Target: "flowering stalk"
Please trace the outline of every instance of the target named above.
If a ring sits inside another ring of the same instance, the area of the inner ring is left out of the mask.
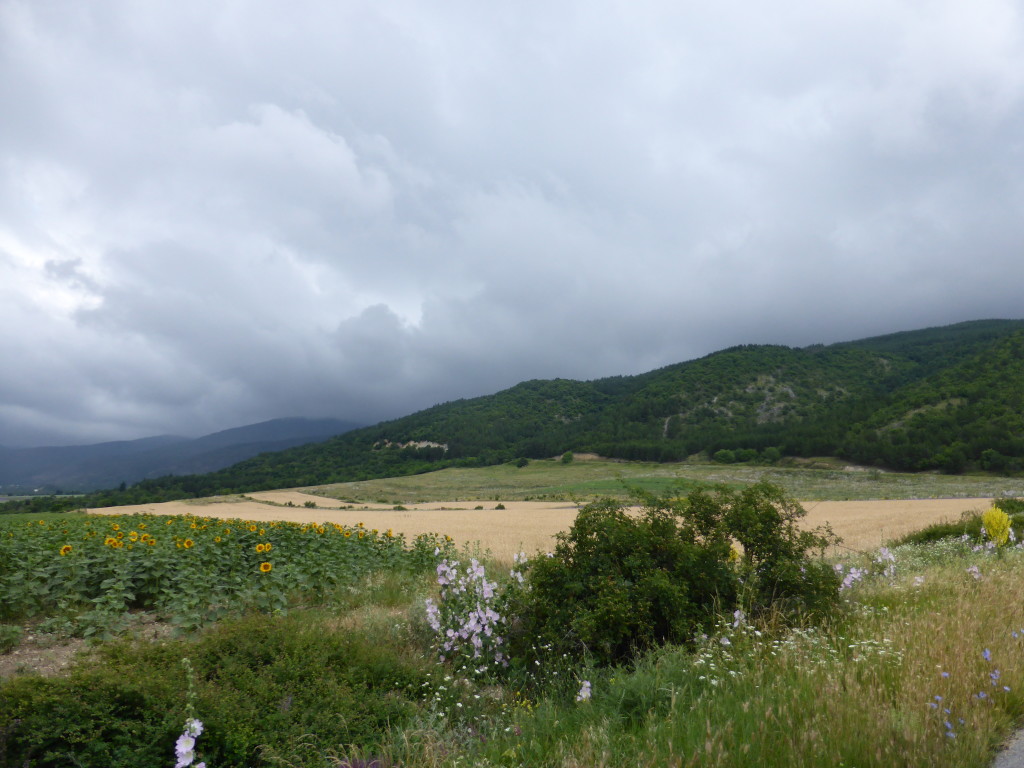
[[[505,619],[497,610],[498,601],[497,584],[487,580],[484,568],[475,558],[460,572],[459,562],[445,559],[437,566],[437,581],[441,588],[439,604],[428,598],[425,605],[427,621],[438,637],[437,649],[442,661],[462,661],[477,674],[484,674],[491,665],[507,667],[508,661],[502,649],[504,640],[499,628]]]
[[[176,741],[175,750],[176,761],[175,768],[186,768],[193,765],[195,757],[195,745],[197,737],[202,734],[204,727],[202,722],[193,718],[186,721],[183,733]],[[195,763],[194,768],[206,768],[205,762]]]

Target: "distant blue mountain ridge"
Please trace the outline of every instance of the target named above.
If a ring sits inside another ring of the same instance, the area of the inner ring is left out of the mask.
[[[75,446],[20,448],[0,447],[0,496],[48,492],[87,492],[169,475],[189,475],[215,471],[260,454],[323,441],[365,425],[334,419],[281,418],[221,431],[197,438],[163,435],[127,441],[117,441]]]

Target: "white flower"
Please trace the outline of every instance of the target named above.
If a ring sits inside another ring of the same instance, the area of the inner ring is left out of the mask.
[[[576,697],[576,702],[581,702],[589,700],[591,697],[591,684],[589,680],[584,680],[580,689]]]

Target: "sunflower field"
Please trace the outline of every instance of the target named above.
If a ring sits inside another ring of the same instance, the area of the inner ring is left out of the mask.
[[[358,525],[304,524],[153,515],[109,516],[67,515],[35,520],[16,515],[0,521],[0,621],[42,620],[41,629],[85,636],[110,636],[124,629],[139,613],[148,613],[188,630],[246,610],[280,614],[292,606],[317,604],[339,589],[351,588],[375,571],[429,570],[454,549],[450,538],[425,534],[408,543],[402,535]]]

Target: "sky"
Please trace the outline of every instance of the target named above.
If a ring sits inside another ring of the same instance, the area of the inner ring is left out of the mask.
[[[748,342],[804,346],[977,319],[1024,317],[1024,16],[1017,0],[780,0],[772,4],[733,0],[494,0],[298,0],[249,3],[232,0],[0,0],[0,445],[73,444],[165,434],[194,435],[285,416],[336,417],[370,424],[454,399],[491,393],[535,377],[586,379],[645,371]]]

